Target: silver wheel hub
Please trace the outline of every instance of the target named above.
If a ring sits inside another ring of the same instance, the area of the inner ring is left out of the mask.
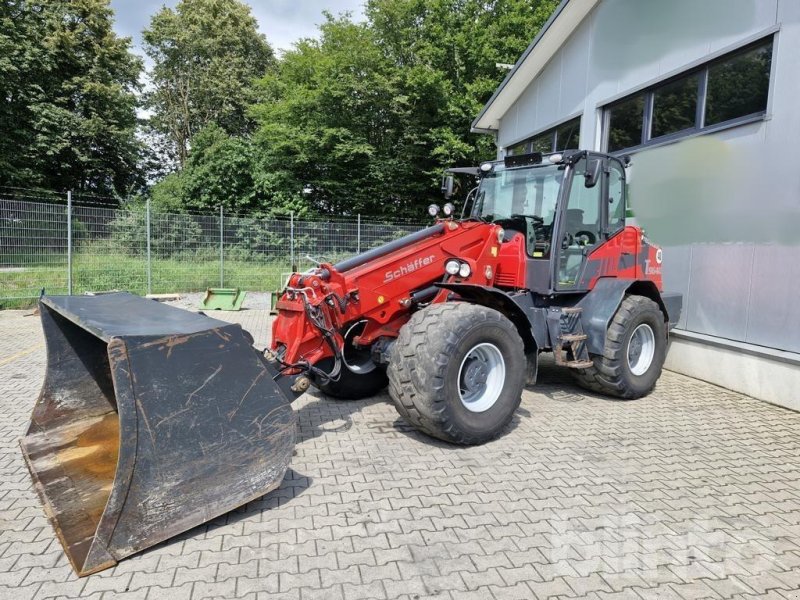
[[[632,374],[636,376],[644,375],[649,369],[652,364],[655,354],[655,335],[652,328],[647,323],[642,323],[635,328],[628,343],[627,356],[628,366]]]
[[[459,397],[463,405],[471,412],[484,412],[494,405],[502,392],[505,381],[505,363],[501,351],[492,343],[481,343],[473,347],[465,356],[460,366],[458,374],[458,383]]]

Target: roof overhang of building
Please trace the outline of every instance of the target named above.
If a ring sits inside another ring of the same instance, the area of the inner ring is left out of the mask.
[[[600,0],[563,0],[522,55],[472,123],[472,132],[489,133],[498,130],[501,119],[509,109],[541,71]]]

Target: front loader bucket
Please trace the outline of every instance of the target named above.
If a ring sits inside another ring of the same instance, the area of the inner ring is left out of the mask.
[[[44,384],[21,447],[47,514],[77,574],[83,576],[112,566],[119,560],[220,515],[265,494],[280,485],[294,449],[296,421],[288,397],[272,379],[277,373],[251,346],[252,341],[241,327],[123,293],[90,297],[43,297],[39,305],[47,347],[47,368]]]

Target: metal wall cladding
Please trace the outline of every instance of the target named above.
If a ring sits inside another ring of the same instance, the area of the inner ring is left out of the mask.
[[[683,303],[680,317],[677,326],[679,329],[686,329],[689,295],[689,277],[691,250],[691,245],[664,248],[663,283],[665,291],[674,292],[680,292],[683,296]]]
[[[664,290],[681,292],[684,296],[684,308],[677,328],[689,331],[791,352],[800,352],[800,246],[741,244],[698,244],[665,248]]]
[[[745,341],[747,328],[748,302],[754,247],[748,244],[734,244],[706,245],[692,245],[690,261],[686,330],[741,341]]]
[[[747,342],[794,352],[800,352],[800,246],[773,246],[761,245],[755,247],[748,318]]]

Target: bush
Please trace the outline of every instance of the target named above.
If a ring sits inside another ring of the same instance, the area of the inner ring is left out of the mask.
[[[168,257],[184,252],[197,250],[202,240],[203,232],[198,220],[206,217],[195,217],[185,214],[165,214],[158,211],[151,211],[150,243],[153,256]],[[140,256],[146,254],[147,244],[146,210],[145,206],[135,206],[115,218],[110,227],[111,234],[110,239],[112,247],[131,256]]]
[[[50,214],[39,219],[35,218],[24,219],[12,218],[5,218],[0,220],[0,246],[3,258],[2,263],[12,266],[24,260],[25,266],[33,266],[36,256],[40,256],[47,262],[51,262],[53,254],[67,254],[67,227],[66,214],[63,219],[54,220]],[[78,219],[72,218],[72,237],[73,249],[78,249],[87,241],[88,231],[87,226]]]

